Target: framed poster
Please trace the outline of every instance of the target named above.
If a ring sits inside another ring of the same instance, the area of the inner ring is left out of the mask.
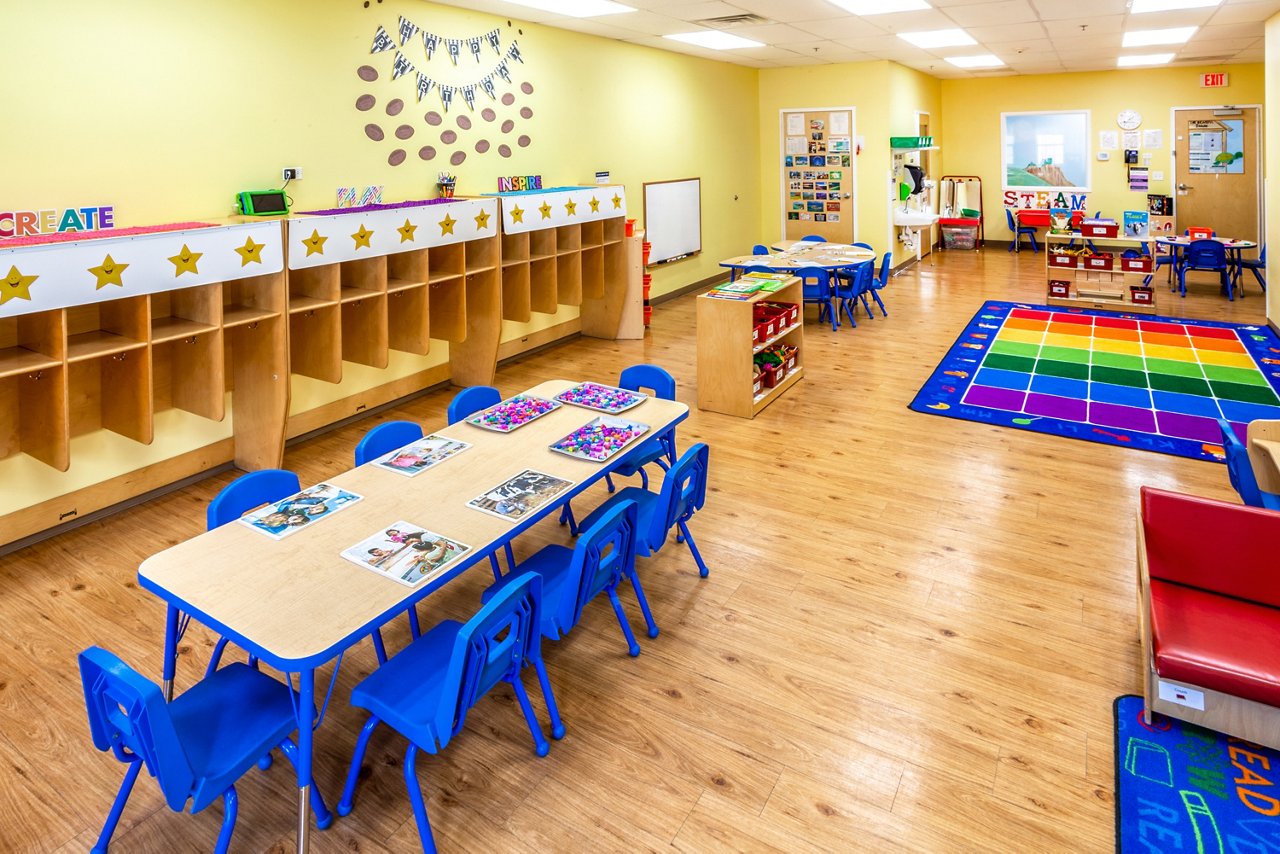
[[[1086,110],[1069,111],[1001,113],[1002,166],[1006,188],[1032,187],[1046,189],[1085,191],[1090,190],[1090,112]]]

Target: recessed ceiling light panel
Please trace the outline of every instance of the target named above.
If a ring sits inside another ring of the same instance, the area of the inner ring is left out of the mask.
[[[928,31],[899,33],[898,37],[920,48],[927,49],[958,46],[968,46],[978,43],[963,30],[959,28]]]
[[[664,36],[662,37],[714,50],[725,50],[758,47],[764,47],[763,43],[716,30],[705,30]]]
[[[1182,27],[1180,28],[1173,28],[1126,32],[1123,37],[1122,46],[1126,48],[1133,47],[1142,47],[1158,45],[1183,44],[1187,42],[1197,30],[1197,27]]]
[[[946,57],[946,61],[951,64],[961,68],[987,68],[1003,66],[1005,63],[996,56],[992,54],[981,54],[981,55]]]
[[[1187,9],[1214,7],[1219,6],[1222,0],[1133,0],[1130,10],[1130,14],[1139,14],[1153,12],[1163,12]]]
[[[1174,53],[1162,53],[1160,54],[1152,54],[1120,56],[1117,63],[1119,67],[1131,67],[1146,66],[1164,64],[1171,62],[1174,57]]]

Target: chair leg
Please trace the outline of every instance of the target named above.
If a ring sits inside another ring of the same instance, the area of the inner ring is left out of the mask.
[[[404,766],[404,774],[424,854],[433,854],[437,851],[425,806],[420,782],[417,777],[416,766],[417,746],[411,742],[406,751]]]
[[[638,572],[633,571],[628,577],[646,622],[648,637],[655,638],[659,635],[660,631],[653,617],[650,607],[638,576]]]
[[[215,848],[215,854],[226,854],[233,834],[238,810],[238,800],[234,784],[223,793],[224,807],[224,818]]]
[[[368,742],[374,730],[380,722],[379,717],[371,715],[361,730],[352,758],[348,776],[341,797],[335,809],[340,816],[347,816],[352,809],[355,790],[358,783],[359,774]]]
[[[607,488],[608,493],[612,494],[617,489],[610,475],[607,473],[605,477]]]
[[[874,320],[874,315],[871,309],[868,301],[866,292],[863,292],[860,296],[862,304],[867,313],[869,319]]]
[[[854,316],[854,308],[850,305],[856,306],[856,302],[849,299],[844,299],[842,302],[842,307],[846,315],[849,319],[852,328],[858,328]]]
[[[692,554],[699,569],[700,576],[704,578],[708,576],[709,571],[687,527],[687,523],[683,520],[679,520],[677,524]]]
[[[649,486],[649,479],[646,471],[643,465],[639,470],[641,477],[642,484],[642,488],[647,490]]]
[[[206,669],[205,678],[209,677],[216,671],[228,642],[227,638],[221,636],[215,645],[209,664]]]
[[[887,317],[887,311],[883,302],[878,293],[878,289],[872,291],[871,295],[882,311],[882,316]]]
[[[544,697],[544,701],[547,707],[551,725],[551,733],[553,738],[558,740],[564,737],[566,730],[560,715],[554,696],[544,661],[539,656],[534,665]]]
[[[126,774],[108,815],[98,839],[92,850],[96,854],[106,854],[111,838],[115,831],[133,787],[143,764],[139,757],[132,760],[127,767]]]
[[[1251,268],[1251,271],[1257,280],[1260,287],[1264,294],[1266,293],[1266,283],[1265,279],[1257,268]]]
[[[568,523],[570,530],[571,536],[577,536],[579,532],[578,525],[570,504],[566,503],[563,513],[567,514]]]
[[[313,776],[310,783],[309,792],[310,805],[318,828],[322,830],[326,829],[332,825],[334,816],[325,803]],[[296,769],[298,762],[298,750],[291,738],[287,737],[277,746]]]
[[[375,630],[372,635],[372,641],[379,664],[384,664],[387,660],[385,645],[380,630]]]
[[[628,652],[630,656],[635,657],[639,655],[641,650],[629,624],[628,619],[618,596],[615,583],[609,586],[606,590],[625,639],[628,645]]]
[[[409,620],[411,633],[411,637],[415,639],[419,637],[421,632],[418,616],[415,605],[410,607],[407,612]]]
[[[521,678],[521,674],[518,673],[510,680],[528,725],[535,744],[535,751],[538,756],[546,756],[549,751],[549,745],[541,729],[540,724],[533,709]]]
[[[504,551],[507,561],[508,571],[514,570],[516,563],[514,556],[513,549],[509,540],[504,545]]]
[[[496,553],[490,553],[489,559],[494,576],[496,580],[500,580],[503,576],[500,563],[499,562]]]
[[[261,771],[265,771],[269,770],[273,763],[273,759],[272,754],[269,752],[258,761],[257,766]]]

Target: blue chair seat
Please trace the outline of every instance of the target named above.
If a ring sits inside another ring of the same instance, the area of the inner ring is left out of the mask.
[[[655,437],[644,440],[632,450],[627,452],[611,473],[626,477],[633,476],[649,464],[658,463],[665,468],[669,457],[669,450],[662,437]]]
[[[366,709],[429,752],[433,752],[444,739],[434,730],[433,717],[438,709],[456,637],[464,624],[453,620],[444,620],[425,633],[359,683],[351,693],[351,705]]]
[[[660,494],[638,487],[626,487],[613,495],[605,502],[577,523],[582,530],[590,529],[601,518],[616,506],[628,500],[633,501],[637,504],[638,518],[638,528],[643,534],[637,538],[637,555],[645,557],[651,556],[656,550],[651,547],[648,536],[643,535],[652,529],[654,515],[659,507]]]

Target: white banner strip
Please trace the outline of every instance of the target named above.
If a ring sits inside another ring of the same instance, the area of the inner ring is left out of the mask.
[[[626,215],[625,187],[618,185],[595,185],[582,187],[564,188],[496,196],[501,199],[503,232],[509,234],[533,231],[546,228],[607,219]]]
[[[445,245],[496,236],[499,224],[497,199],[457,199],[449,203],[319,216],[300,215],[288,221],[289,269],[300,269]]]
[[[283,270],[282,230],[278,220],[242,224],[0,249],[0,318],[253,277]]]

